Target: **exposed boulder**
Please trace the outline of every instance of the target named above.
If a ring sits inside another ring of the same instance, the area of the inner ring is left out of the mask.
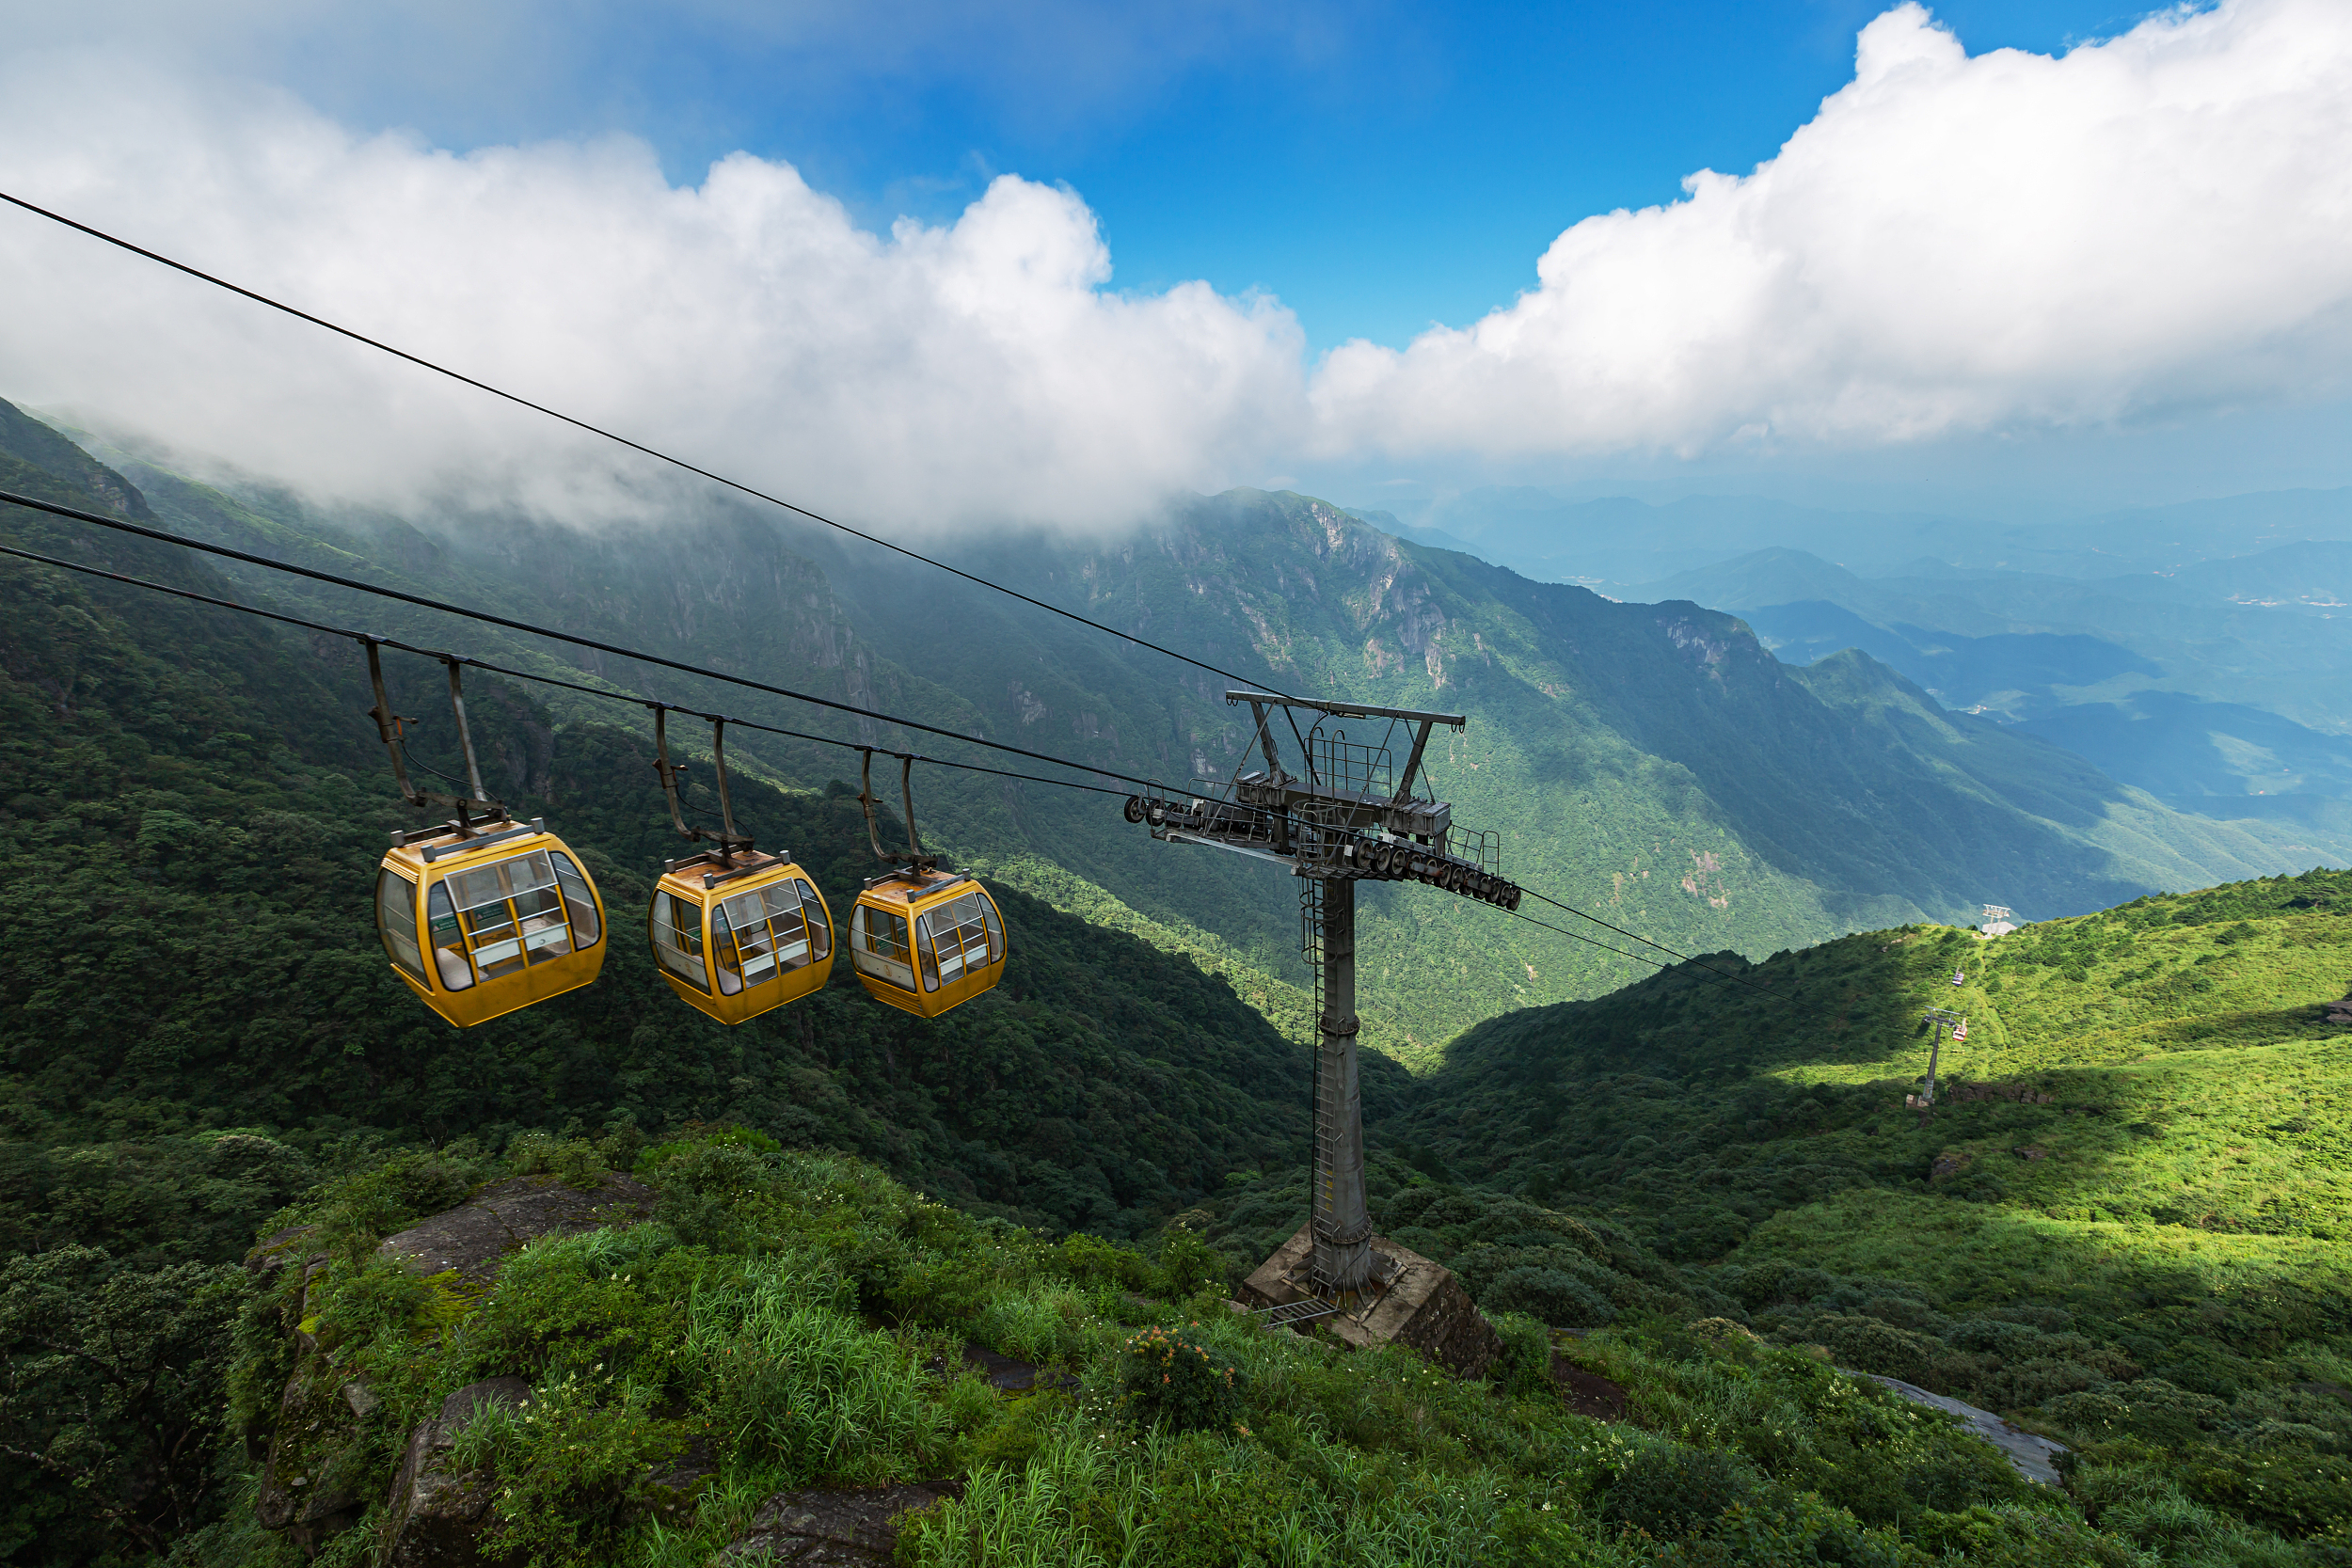
[[[485,1186],[461,1206],[422,1221],[381,1242],[378,1255],[400,1259],[416,1272],[428,1275],[454,1271],[463,1283],[479,1286],[494,1279],[507,1255],[540,1236],[573,1234],[605,1226],[630,1224],[651,1212],[654,1196],[650,1189],[628,1177],[608,1175],[594,1190],[578,1189],[551,1176],[517,1176]]]
[[[704,1482],[719,1469],[717,1459],[706,1438],[699,1436],[690,1439],[685,1449],[665,1463],[653,1467],[644,1478],[648,1495],[648,1505],[658,1518],[671,1518],[691,1510]]]
[[[321,1296],[329,1264],[326,1253],[308,1250],[312,1231],[305,1226],[263,1240],[247,1258],[246,1267],[262,1275],[298,1266],[302,1282],[285,1326],[301,1352],[272,1426],[247,1435],[249,1448],[265,1460],[255,1501],[257,1520],[266,1528],[286,1531],[308,1553],[357,1522],[365,1506],[358,1475],[368,1445],[358,1440],[382,1403],[375,1391],[337,1367],[322,1348]],[[384,1240],[377,1252],[422,1275],[450,1273],[477,1289],[493,1281],[508,1257],[533,1239],[640,1221],[654,1206],[652,1190],[628,1177],[606,1176],[595,1189],[581,1190],[550,1176],[523,1176],[491,1183],[464,1203]],[[472,1557],[439,1557],[474,1483],[444,1473],[430,1462],[449,1446],[433,1435],[462,1424],[446,1406],[442,1417],[412,1432],[391,1506],[404,1513],[422,1508],[405,1562],[471,1562]],[[453,1402],[510,1385],[522,1388],[517,1379],[497,1379],[452,1396]]]
[[[305,1357],[305,1365],[287,1382],[255,1499],[256,1518],[266,1528],[286,1531],[307,1553],[357,1522],[366,1503],[358,1487],[354,1439],[359,1426],[349,1403],[340,1394],[342,1377],[314,1357]]]
[[[458,1472],[450,1462],[457,1433],[486,1405],[518,1408],[532,1401],[530,1386],[519,1377],[500,1377],[469,1385],[445,1399],[438,1416],[414,1428],[390,1492],[380,1568],[469,1568],[495,1560],[485,1549],[483,1538],[489,1521],[493,1481],[487,1474]]]
[[[322,1255],[307,1250],[304,1244],[315,1232],[315,1226],[302,1225],[282,1229],[258,1242],[246,1255],[242,1264],[249,1273],[264,1276],[298,1259],[306,1262]]]
[[[1995,1447],[2025,1480],[2054,1487],[2062,1485],[2058,1458],[2069,1451],[2063,1445],[2023,1430],[1996,1414],[1925,1389],[1900,1380],[1878,1374],[1850,1372],[1846,1375],[1867,1378],[1908,1401],[1945,1411],[1961,1418],[1972,1432]]]
[[[961,1493],[960,1484],[952,1481],[842,1490],[807,1489],[776,1495],[762,1505],[746,1532],[720,1555],[722,1562],[741,1560],[791,1565],[795,1568],[879,1568],[893,1561],[899,1532],[898,1518]]]

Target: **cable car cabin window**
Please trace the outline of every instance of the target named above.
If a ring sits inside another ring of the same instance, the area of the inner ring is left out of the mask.
[[[707,993],[709,988],[703,954],[700,906],[670,893],[657,893],[652,905],[652,937],[655,953],[663,967]]]
[[[469,989],[475,983],[474,972],[467,958],[465,942],[446,883],[437,883],[429,890],[427,905],[428,928],[436,971],[442,988],[453,992]]]
[[[379,931],[392,963],[422,984],[425,978],[415,914],[415,885],[386,868],[379,870],[376,895]]]
[[[795,879],[793,884],[797,891],[801,911],[809,937],[812,960],[824,958],[830,953],[831,940],[830,921],[822,903],[812,885],[806,879]]]
[[[548,851],[533,850],[483,866],[451,874],[442,884],[454,901],[457,918],[475,974],[485,980],[518,973],[529,964],[547,961],[572,952],[572,937]]]
[[[908,921],[902,915],[859,904],[852,911],[851,956],[854,966],[862,973],[912,992],[916,987],[909,944]]]
[[[586,880],[566,854],[550,851],[550,857],[577,945],[582,949],[596,945],[601,936],[596,902]]]
[[[748,986],[766,984],[823,956],[825,948],[821,936],[812,944],[809,923],[791,880],[774,883],[725,900],[713,912],[712,937],[718,961],[718,982],[722,994],[736,995]],[[815,916],[816,928],[822,930],[821,907]]]
[[[915,933],[918,964],[925,990],[936,991],[939,988],[940,978],[931,938],[930,915],[926,914],[916,917]]]
[[[935,990],[940,982],[950,983],[962,977],[968,969],[982,966],[1001,956],[1002,944],[985,898],[975,891],[924,913],[918,920],[918,944],[924,959],[926,989]]]

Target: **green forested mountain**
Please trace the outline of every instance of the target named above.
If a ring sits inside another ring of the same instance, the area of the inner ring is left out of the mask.
[[[1032,544],[974,562],[1267,681],[1473,715],[1435,767],[1465,819],[1506,831],[1506,867],[1756,981],[1760,993],[1687,967],[1583,1001],[1612,977],[1555,938],[1420,889],[1382,889],[1367,949],[1396,1050],[1428,1070],[1367,1062],[1378,1223],[1460,1274],[1514,1347],[1487,1386],[1214,1327],[1200,1340],[1248,1376],[1237,1431],[1178,1440],[1114,1405],[1137,1326],[1181,1332],[1300,1214],[1306,1086],[1284,882],[1235,859],[1152,846],[1115,811],[1041,789],[926,781],[926,831],[1001,884],[1014,959],[999,990],[930,1024],[879,1006],[850,983],[734,1031],[676,1004],[632,938],[669,828],[630,709],[476,676],[468,689],[498,791],[564,832],[602,884],[615,940],[598,985],[460,1035],[414,1006],[380,956],[367,890],[393,804],[348,645],[5,560],[0,576],[0,1557],[72,1562],[285,1560],[241,1497],[289,1374],[368,1377],[352,1471],[379,1490],[412,1423],[470,1379],[511,1375],[566,1388],[563,1437],[481,1433],[526,1499],[502,1513],[547,1562],[704,1562],[777,1486],[969,1475],[974,1489],[910,1534],[915,1560],[1312,1561],[1503,1561],[1929,1560],[2286,1563],[2352,1526],[2336,1029],[2347,879],[2328,872],[2150,897],[2276,859],[2253,835],[2171,814],[2056,749],[1947,711],[1867,657],[1779,666],[1734,618],[1684,604],[1629,606],[1398,543],[1306,498],[1240,493],[1200,503],[1113,551]],[[321,517],[294,497],[102,465],[43,425],[0,408],[0,485],[192,531],[1138,772],[1224,773],[1243,737],[1216,686],[737,515],[588,540],[489,518],[432,537],[388,517]],[[610,1163],[652,1184],[658,1224],[566,1242],[497,1291],[439,1290],[367,1260],[378,1237],[516,1171],[592,1179]],[[683,676],[564,662],[560,649],[8,511],[8,543],[649,695],[712,703]],[[871,863],[837,752],[745,740],[737,812],[842,901]],[[1835,1375],[1823,1358],[1960,1395],[2052,1433],[2084,1456],[2065,1496],[2029,1489],[1975,1448]],[[961,1339],[1069,1370],[1081,1397],[1007,1406],[947,1376]],[[1989,895],[2116,909],[1985,943],[1915,918]],[[690,1528],[652,1528],[639,1479],[696,1441],[721,1466]],[[1928,1004],[1970,1015],[1927,1123],[1901,1110]],[[275,1215],[325,1227],[326,1274],[245,1272],[232,1261]],[[847,1370],[837,1442],[744,1413],[805,1408],[795,1356]],[[1608,1379],[1621,1401],[1605,1424],[1569,1411],[1549,1375]],[[437,670],[395,659],[395,705],[432,716]],[[808,725],[796,705],[745,695],[729,712]],[[416,758],[453,769],[448,727],[427,721]]]
[[[476,1137],[499,1147],[518,1128],[633,1117],[654,1126],[691,1117],[741,1119],[863,1152],[925,1186],[1036,1223],[1129,1230],[1242,1165],[1290,1151],[1303,1130],[1303,1064],[1259,1014],[1187,960],[1008,892],[1020,940],[1001,991],[937,1024],[920,1024],[840,984],[798,1008],[729,1031],[675,1004],[633,937],[661,856],[677,852],[644,742],[628,732],[581,723],[562,728],[524,692],[485,680],[469,689],[485,766],[516,809],[545,813],[597,874],[615,927],[612,951],[597,986],[459,1036],[413,1005],[386,967],[370,918],[369,891],[385,828],[411,821],[386,788],[349,646],[286,636],[251,619],[8,562],[0,821],[0,1031],[8,1065],[6,1117],[27,1174],[7,1198],[18,1245],[71,1235],[169,1246],[173,1214],[107,1216],[90,1232],[66,1213],[103,1208],[107,1147],[262,1127],[329,1161],[340,1139]],[[861,817],[842,786],[791,793],[741,780],[737,809],[766,843],[793,849],[841,902],[871,865]],[[227,596],[231,586],[166,547],[107,535],[93,545],[44,517],[17,514],[12,540]],[[445,726],[428,727],[415,752],[424,765],[456,768]],[[56,498],[88,508],[108,497],[69,474],[48,485]],[[395,705],[429,713],[436,694],[413,668]]]
[[[1763,952],[1862,927],[1964,915],[1989,898],[2041,915],[2312,863],[2292,831],[2182,816],[2059,751],[1938,706],[1873,663],[1801,673],[1780,665],[1737,619],[1688,606],[1629,606],[1401,542],[1309,497],[1238,491],[1189,502],[1112,545],[1036,539],[946,549],[962,566],[1278,688],[1470,713],[1472,724],[1430,763],[1461,822],[1501,832],[1507,873],[1670,945]],[[1187,787],[1242,765],[1246,713],[1223,705],[1220,680],[831,532],[717,503],[585,533],[509,518],[444,514],[430,536],[393,518],[320,511],[259,483],[210,487],[103,446],[176,528],[368,577]],[[930,783],[918,815],[968,860],[1055,904],[1193,954],[1287,1027],[1303,1019],[1292,886],[1277,871],[1238,858],[1151,844],[1103,798],[943,775]],[[1363,899],[1374,1042],[1416,1063],[1460,1028],[1508,1007],[1586,995],[1638,976],[1644,966],[1424,889],[1383,885]],[[248,591],[478,653],[486,649],[678,701],[695,683],[338,594],[237,570]],[[839,754],[743,735],[741,752],[782,783],[818,787],[844,768]],[[784,700],[705,688],[700,697],[744,716],[862,740],[889,739]],[[629,721],[582,699],[556,698],[556,721]]]
[[[1759,952],[1788,942],[1932,911],[1949,919],[1992,897],[2040,912],[2090,908],[2140,891],[2306,863],[2242,829],[2183,818],[2062,752],[1938,706],[1868,660],[1802,673],[1778,665],[1736,619],[1682,606],[1619,606],[1573,586],[1534,583],[1467,558],[1396,542],[1309,498],[1238,492],[1199,503],[1118,551],[1006,550],[986,560],[998,576],[1052,585],[1091,615],[1230,660],[1258,655],[1275,685],[1342,691],[1382,705],[1457,708],[1474,717],[1435,766],[1462,819],[1501,830],[1510,873],[1663,942]],[[1223,774],[1240,762],[1246,731],[1233,715],[1136,657],[894,571],[890,595],[934,610],[890,622],[891,649],[911,666],[968,670],[959,687],[996,718],[995,732],[1103,734],[1202,774]],[[1366,945],[1408,1032],[1438,1020],[1439,1037],[1502,1004],[1585,991],[1640,971],[1486,911],[1391,888],[1372,895],[1377,915]],[[1115,825],[1080,821],[1064,806],[1055,853],[1143,909],[1230,932],[1211,890],[1258,874],[1245,867],[1137,866]],[[1106,673],[1052,687],[1002,679],[999,670],[1090,671]],[[1114,699],[1158,684],[1166,707],[1139,714]],[[826,569],[871,599],[850,566]]]

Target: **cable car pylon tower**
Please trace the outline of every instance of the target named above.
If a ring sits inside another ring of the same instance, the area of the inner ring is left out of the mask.
[[[1521,891],[1501,874],[1498,837],[1454,825],[1452,807],[1427,791],[1424,757],[1435,729],[1464,730],[1466,716],[1297,698],[1255,690],[1227,690],[1227,704],[1250,707],[1260,767],[1244,768],[1210,794],[1177,800],[1136,795],[1125,815],[1164,843],[1209,845],[1285,866],[1298,879],[1301,947],[1312,974],[1316,1028],[1309,1224],[1257,1272],[1244,1291],[1263,1300],[1271,1322],[1284,1325],[1327,1317],[1346,1338],[1410,1342],[1471,1376],[1482,1370],[1492,1336],[1448,1271],[1400,1247],[1376,1248],[1367,1202],[1358,1048],[1356,884],[1363,880],[1413,880],[1510,911]],[[1381,743],[1353,740],[1334,721],[1389,721]],[[1288,767],[1276,730],[1277,718],[1296,742],[1297,774]],[[1393,769],[1391,745],[1402,729],[1411,747],[1401,773]]]

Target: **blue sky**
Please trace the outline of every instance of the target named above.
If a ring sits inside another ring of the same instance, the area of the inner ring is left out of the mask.
[[[1360,505],[1487,485],[1538,484],[1574,495],[1762,494],[1821,504],[2040,517],[2252,490],[2352,483],[2352,11],[2340,0],[2226,0],[2143,14],[2085,0],[1438,7],[1341,0],[415,0],[395,8],[291,0],[0,0],[0,184],[741,473],[864,515],[1100,526],[1174,490],[1293,484]],[[4,393],[379,500],[422,468],[439,484],[524,485],[529,436],[253,320],[9,220],[0,223]]]
[[[243,61],[361,125],[411,125],[448,148],[625,131],[651,142],[674,181],[693,183],[711,161],[739,149],[791,162],[878,230],[900,214],[948,221],[999,172],[1073,185],[1100,216],[1121,288],[1152,291],[1203,277],[1226,293],[1266,288],[1297,312],[1313,349],[1359,336],[1398,346],[1433,321],[1461,325],[1534,284],[1534,261],[1553,237],[1583,215],[1673,200],[1693,169],[1745,172],[1772,154],[1852,74],[1855,33],[1884,7],[1863,0],[1414,7],[1371,0],[1366,5],[1267,7],[1248,17],[1208,7],[1046,8],[1026,23],[993,25],[918,7],[866,28],[815,23],[786,38],[775,25],[694,8],[577,9],[486,33],[445,27],[427,7],[412,24],[322,21],[250,43]],[[1934,8],[1974,54],[2010,46],[2045,53],[2126,28],[2145,14],[2095,0],[1956,0]],[[451,67],[444,51],[463,40],[488,52],[473,70]],[[935,49],[875,36],[928,26],[940,36]]]

